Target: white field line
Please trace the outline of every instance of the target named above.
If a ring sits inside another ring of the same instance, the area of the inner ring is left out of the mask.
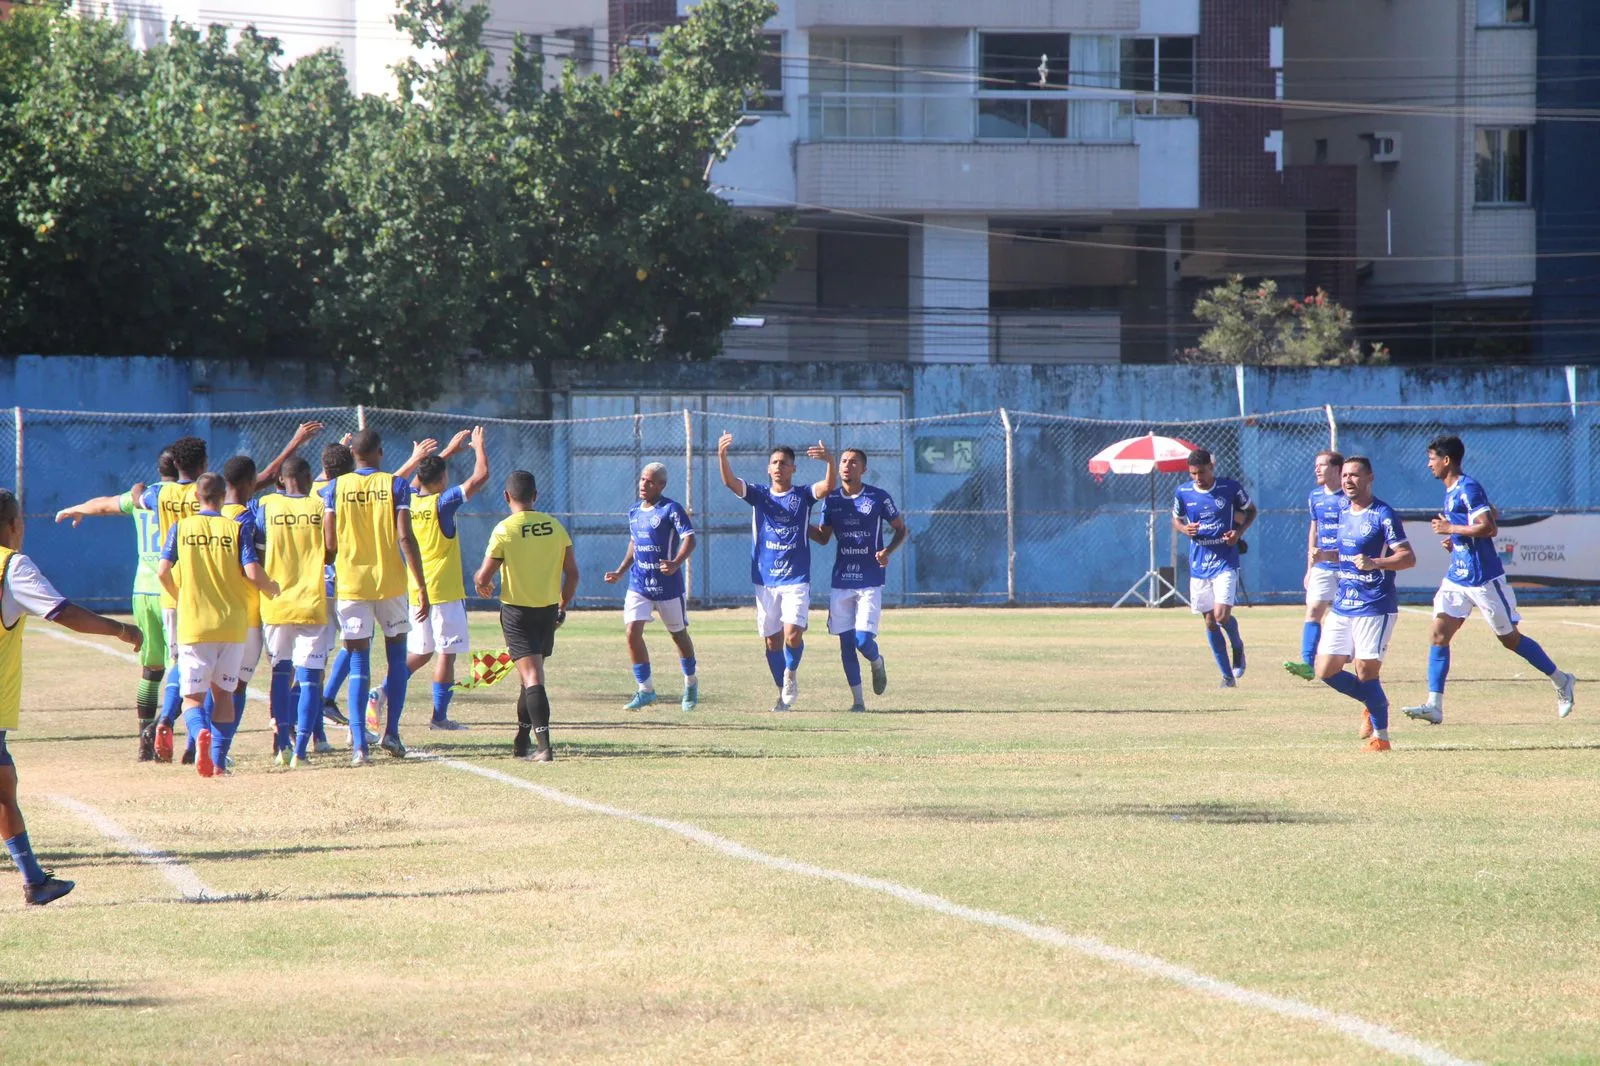
[[[188,867],[164,852],[147,846],[102,812],[71,797],[60,795],[49,795],[50,801],[76,814],[116,845],[157,868],[187,902],[214,902],[228,898],[208,886]]]
[[[139,661],[138,655],[76,636],[64,631],[59,627],[48,623],[29,626],[25,631],[27,635],[37,634],[64,642],[95,650],[137,665]]]
[[[537,794],[549,801],[591,813],[657,828],[677,835],[735,859],[804,877],[836,882],[889,896],[905,903],[954,918],[1012,932],[1034,941],[1069,950],[1172,982],[1187,989],[1240,1005],[1331,1029],[1377,1049],[1430,1066],[1474,1066],[1470,1062],[1398,1032],[1354,1016],[1335,1013],[1310,1004],[1245,988],[1156,957],[994,912],[972,908],[895,882],[827,868],[761,852],[688,823],[668,820],[591,801],[499,771],[456,760],[438,760],[446,766]]]

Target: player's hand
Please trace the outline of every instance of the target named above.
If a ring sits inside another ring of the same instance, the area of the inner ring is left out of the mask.
[[[1453,552],[1453,538],[1447,536],[1442,540],[1441,544],[1446,553]]]
[[[1226,530],[1220,538],[1224,544],[1232,546],[1238,543],[1239,539],[1239,532],[1236,528]]]
[[[265,587],[259,591],[270,599],[276,599],[282,592],[281,586],[277,581],[273,580]]]
[[[461,430],[454,434],[448,443],[440,454],[444,457],[448,457],[458,453],[474,431],[470,428]]]
[[[474,588],[480,597],[487,598],[494,598],[495,594],[495,590],[492,581],[475,582]]]
[[[559,605],[556,614],[556,620],[555,624],[556,628],[560,628],[566,620],[567,616],[567,608]]]
[[[85,512],[75,506],[63,509],[57,512],[54,521],[59,523],[70,518],[73,527],[76,528],[85,516]]]
[[[424,624],[427,622],[431,604],[430,606],[428,595],[425,589],[419,591],[419,601],[414,616],[419,624]]]
[[[421,441],[414,441],[410,462],[415,463],[428,456],[438,451],[439,446],[437,440],[432,438],[427,438]]]
[[[887,567],[890,557],[890,552],[886,549],[882,549],[875,553],[874,557],[877,563],[881,567]]]
[[[353,441],[354,434],[348,432],[340,438],[339,443],[343,446],[349,448]]]
[[[1448,534],[1452,532],[1449,520],[1442,514],[1438,514],[1431,520],[1430,525],[1432,531],[1438,534]]]
[[[1200,526],[1198,522],[1190,522],[1181,524],[1187,536],[1193,537],[1198,536],[1200,532]]]
[[[622,572],[621,569],[605,572],[603,576],[604,581],[609,584],[613,584],[617,583],[621,576]]]
[[[674,559],[664,560],[660,565],[661,573],[671,576],[675,574],[681,569],[682,563]]]
[[[306,443],[324,430],[324,423],[317,421],[308,421],[298,426],[291,440],[291,449],[295,449]]]
[[[816,444],[808,447],[805,454],[810,458],[827,462],[831,460],[832,456],[823,441],[819,440]]]
[[[1374,560],[1364,554],[1359,554],[1354,558],[1353,563],[1358,570],[1365,571],[1373,571],[1377,569]]]
[[[719,456],[725,456],[727,452],[733,443],[733,437],[730,432],[724,431],[719,438],[718,445],[718,452]]]
[[[483,427],[481,425],[472,427],[468,439],[471,447],[475,452],[482,453],[485,446],[485,436]]]
[[[137,627],[130,624],[122,623],[116,637],[122,642],[128,644],[136,650],[141,650],[143,642],[143,632]]]

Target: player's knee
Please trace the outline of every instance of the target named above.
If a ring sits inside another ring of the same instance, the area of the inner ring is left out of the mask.
[[[868,631],[858,630],[854,632],[854,641],[857,648],[862,649],[873,642],[875,635]]]
[[[1519,630],[1514,627],[1505,634],[1496,634],[1500,642],[1505,648],[1513,651],[1517,648],[1521,641],[1522,637]]]

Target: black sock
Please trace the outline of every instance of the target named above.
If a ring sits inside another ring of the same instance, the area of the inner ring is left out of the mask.
[[[519,726],[514,743],[514,754],[525,754],[530,742],[530,732],[532,725],[532,718],[529,706],[531,701],[529,688],[524,687],[520,690],[517,705],[517,716]]]
[[[549,701],[543,685],[533,685],[524,690],[528,695],[534,733],[538,748],[542,750],[549,748],[549,728],[551,713]]]

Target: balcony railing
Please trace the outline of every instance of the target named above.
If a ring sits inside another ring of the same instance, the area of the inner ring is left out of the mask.
[[[972,142],[976,141],[1132,144],[1134,117],[1188,115],[1192,108],[1187,98],[1120,93],[1097,96],[1091,91],[1062,94],[980,93],[976,95],[949,93],[822,93],[802,96],[802,141]]]

